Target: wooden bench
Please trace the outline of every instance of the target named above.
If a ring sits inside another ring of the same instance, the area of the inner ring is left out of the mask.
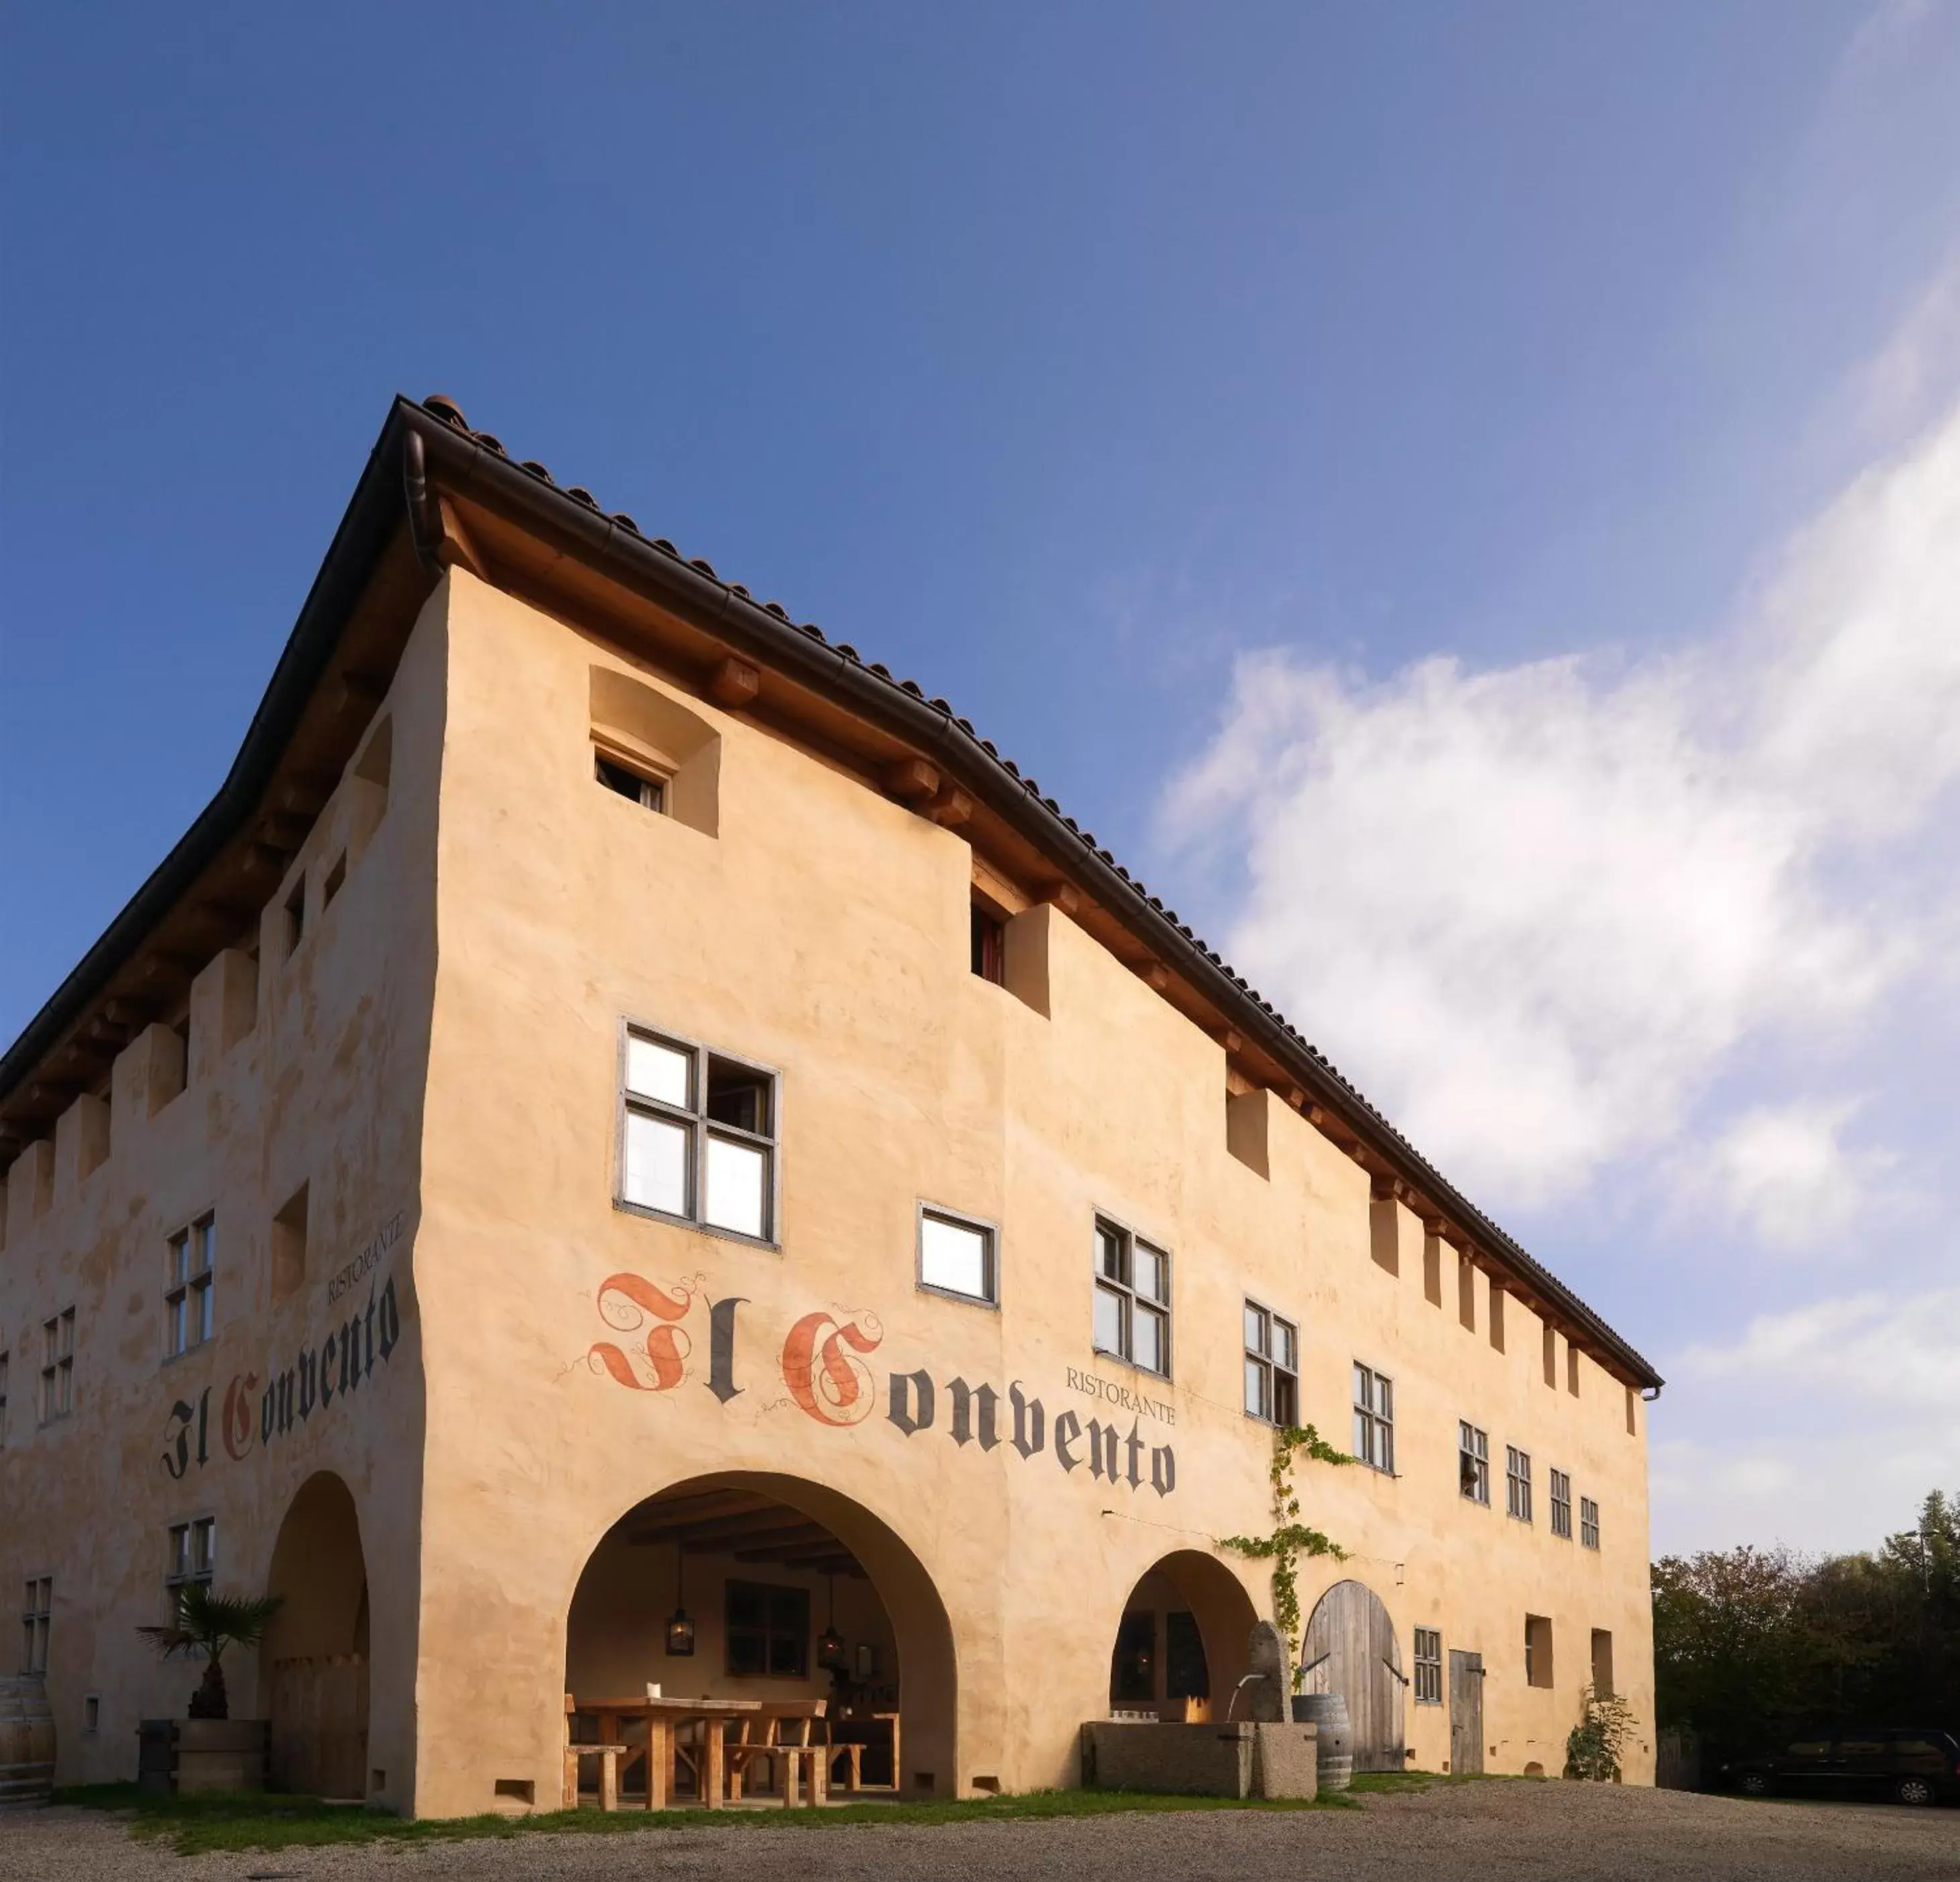
[[[565,1754],[563,1803],[566,1809],[577,1809],[579,1800],[580,1758],[596,1756],[600,1760],[599,1807],[602,1811],[614,1811],[619,1809],[620,1763],[632,1748],[622,1743],[568,1743]]]
[[[730,1801],[740,1798],[749,1766],[766,1762],[773,1780],[778,1769],[784,1807],[795,1807],[800,1788],[813,1807],[826,1802],[828,1789],[828,1747],[821,1742],[819,1730],[828,1702],[819,1700],[764,1702],[755,1715],[742,1718],[724,1747]]]

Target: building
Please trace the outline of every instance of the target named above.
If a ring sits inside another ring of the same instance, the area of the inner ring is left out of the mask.
[[[186,1577],[285,1597],[265,1648],[231,1666],[234,1714],[269,1716],[283,1781],[431,1815],[554,1801],[570,1692],[851,1693],[901,1718],[900,1784],[940,1796],[1075,1782],[1082,1720],[1201,1697],[1222,1717],[1270,1597],[1268,1568],[1215,1543],[1268,1530],[1274,1421],[1305,1419],[1365,1460],[1297,1466],[1302,1514],[1350,1552],[1300,1564],[1309,1684],[1348,1689],[1364,1762],[1557,1772],[1588,1680],[1616,1685],[1642,1721],[1629,1779],[1652,1778],[1645,1403],[1661,1384],[1650,1365],[1432,1169],[1303,1038],[951,709],[550,479],[437,400],[394,405],[237,759],[217,798],[0,1062],[5,1236],[0,1257],[0,1576],[22,1594],[24,1657],[48,1670],[65,1783],[129,1775],[139,1717],[179,1713],[194,1678],[138,1638]],[[684,1608],[695,1651],[669,1652],[669,1617]]]

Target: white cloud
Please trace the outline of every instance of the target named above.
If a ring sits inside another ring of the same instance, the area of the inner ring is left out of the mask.
[[[1674,1174],[1683,1205],[1749,1224],[1762,1242],[1784,1250],[1821,1247],[1831,1243],[1861,1218],[1871,1220],[1888,1210],[1883,1186],[1895,1170],[1899,1159],[1885,1150],[1847,1146],[1843,1133],[1860,1108],[1858,1103],[1800,1100],[1785,1104],[1755,1106],[1741,1113],[1713,1141],[1678,1159]]]
[[[1787,546],[1736,624],[1712,639],[1635,661],[1584,655],[1486,670],[1432,658],[1381,681],[1276,653],[1246,658],[1215,740],[1166,799],[1164,833],[1186,852],[1242,855],[1246,881],[1229,942],[1236,959],[1388,1107],[1418,1144],[1501,1203],[1538,1202],[1578,1189],[1605,1164],[1674,1138],[1699,1097],[1745,1043],[1835,1026],[1860,1014],[1923,957],[1957,849],[1938,814],[1960,771],[1960,407],[1869,471]]]

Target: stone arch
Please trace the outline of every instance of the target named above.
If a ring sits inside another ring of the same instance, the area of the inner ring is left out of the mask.
[[[1195,1550],[1179,1550],[1160,1558],[1140,1577],[1126,1600],[1112,1655],[1109,1695],[1112,1710],[1150,1709],[1182,1716],[1201,1701],[1201,1715],[1223,1721],[1246,1670],[1249,1636],[1258,1616],[1238,1576],[1214,1556]]]
[[[601,1536],[584,1559],[566,1607],[565,1692],[580,1699],[597,1683],[627,1696],[657,1681],[670,1697],[723,1692],[766,1693],[762,1677],[732,1671],[718,1609],[728,1579],[750,1578],[808,1590],[812,1636],[835,1612],[848,1648],[844,1674],[853,1689],[896,1695],[888,1708],[898,1713],[899,1764],[889,1775],[905,1795],[959,1795],[957,1661],[950,1619],[924,1563],[889,1523],[855,1500],[821,1483],[781,1473],[733,1470],[685,1479],[632,1505]],[[677,1565],[686,1575],[686,1606],[697,1622],[697,1652],[685,1660],[666,1655],[663,1624],[677,1599]],[[807,1677],[768,1682],[784,1693],[843,1689],[827,1671],[821,1679],[813,1650]],[[864,1753],[867,1780],[883,1777],[882,1742]],[[864,1677],[858,1677],[858,1646],[872,1649]]]
[[[259,1651],[261,1712],[271,1722],[270,1779],[278,1789],[336,1798],[365,1798],[369,1699],[368,1591],[358,1512],[352,1492],[339,1476],[323,1470],[307,1479],[296,1492],[282,1523],[272,1552],[266,1591],[282,1599]]]
[[[1394,1622],[1381,1598],[1360,1581],[1349,1579],[1333,1584],[1316,1604],[1303,1636],[1301,1660],[1306,1693],[1341,1693],[1347,1702],[1355,1771],[1363,1772],[1405,1769],[1405,1683]]]

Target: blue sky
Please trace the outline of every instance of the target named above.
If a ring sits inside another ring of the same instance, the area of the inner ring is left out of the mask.
[[[446,391],[509,445],[949,698],[1233,957],[1443,1164],[1670,1374],[1654,1423],[1656,1544],[1868,1543],[1960,1475],[1960,1289],[1955,1273],[1960,595],[1960,9],[1773,1],[1705,5],[836,7],[8,9],[0,35],[0,1035],[17,1031],[208,798],[228,765],[393,391]]]

